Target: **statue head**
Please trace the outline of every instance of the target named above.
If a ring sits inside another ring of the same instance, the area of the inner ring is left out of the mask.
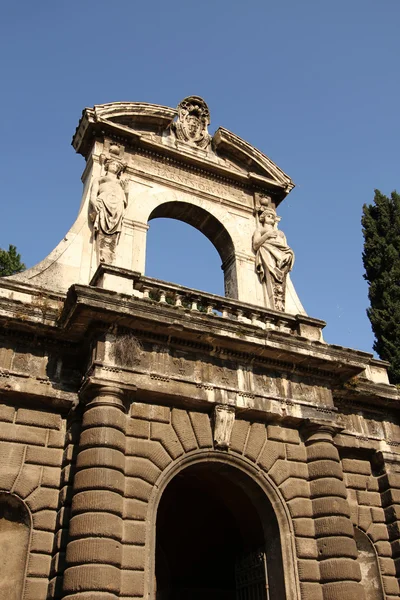
[[[276,214],[274,210],[270,208],[266,208],[266,209],[260,211],[259,218],[260,222],[269,224],[274,225],[279,221],[279,219]]]
[[[114,155],[112,153],[109,157],[103,154],[100,157],[100,164],[103,164],[106,173],[111,173],[119,177],[126,167],[126,164]]]
[[[120,161],[116,159],[112,158],[109,158],[105,160],[105,168],[107,173],[110,172],[114,174],[118,177],[123,171],[125,167],[125,165]]]
[[[271,198],[268,196],[260,199],[259,207],[258,211],[260,223],[268,223],[274,225],[280,221],[280,219],[277,215],[275,209],[271,203]]]

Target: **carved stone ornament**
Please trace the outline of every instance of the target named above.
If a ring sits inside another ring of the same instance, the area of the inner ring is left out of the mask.
[[[120,159],[120,148],[116,145],[111,145],[108,156],[101,154],[100,161],[104,168],[103,174],[99,177],[94,179],[91,188],[90,194],[89,217],[93,224],[94,237],[96,242],[100,262],[112,263],[122,227],[123,219],[128,200],[127,181],[119,180],[127,165]]]
[[[214,411],[214,444],[215,448],[223,450],[228,450],[230,445],[230,441],[235,418],[235,410],[233,406],[225,405],[216,405]]]
[[[260,282],[263,286],[265,305],[276,310],[285,311],[286,278],[294,263],[294,252],[287,244],[285,235],[282,231],[278,230],[277,225],[280,219],[277,215],[269,197],[265,197],[260,199],[256,209],[257,227],[254,233],[252,242],[255,255],[255,266]]]
[[[195,96],[190,96],[181,101],[177,108],[178,112],[178,118],[176,122],[172,124],[172,128],[178,140],[185,142],[195,147],[204,149],[210,144],[211,138],[207,129],[210,122],[210,113],[207,105],[202,98]]]

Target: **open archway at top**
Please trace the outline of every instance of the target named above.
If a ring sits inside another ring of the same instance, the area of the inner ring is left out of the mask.
[[[224,295],[224,274],[221,266],[233,254],[233,244],[227,232],[214,217],[199,207],[194,207],[184,203],[168,202],[157,207],[151,214],[149,218],[149,230],[147,234],[146,261],[145,275],[222,296]]]
[[[191,226],[185,223],[166,218],[156,218],[149,223],[150,227],[147,235],[146,262],[145,275],[151,277],[172,282],[188,287],[223,296],[224,292],[224,276],[221,266],[221,260],[215,248],[204,235]]]

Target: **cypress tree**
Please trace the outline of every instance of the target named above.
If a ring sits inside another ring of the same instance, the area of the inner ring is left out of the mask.
[[[370,308],[366,310],[375,336],[374,349],[381,358],[390,362],[389,375],[391,383],[400,384],[400,195],[394,191],[389,198],[376,190],[373,204],[363,206],[363,212],[362,221],[364,240],[363,262],[365,270],[364,278],[369,282],[369,292]]]
[[[0,248],[0,277],[9,276],[18,273],[26,269],[25,264],[21,262],[21,255],[17,251],[16,247],[10,244],[8,251],[4,250]]]

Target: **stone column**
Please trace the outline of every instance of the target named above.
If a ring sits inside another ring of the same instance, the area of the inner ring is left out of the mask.
[[[63,590],[65,600],[115,600],[119,597],[121,573],[123,522],[124,466],[125,462],[125,414],[121,390],[115,388],[103,387],[98,389],[85,406],[76,464],[68,541],[66,553],[66,569],[64,573]]]
[[[343,482],[343,472],[338,452],[333,441],[334,428],[316,425],[308,428],[306,432],[307,461],[308,465],[313,515],[316,534],[321,586],[324,600],[338,600],[351,599],[364,600],[365,596],[363,588],[360,584],[361,575],[359,566],[356,561],[358,553],[354,537],[353,525],[350,519],[350,511],[345,486]]]

